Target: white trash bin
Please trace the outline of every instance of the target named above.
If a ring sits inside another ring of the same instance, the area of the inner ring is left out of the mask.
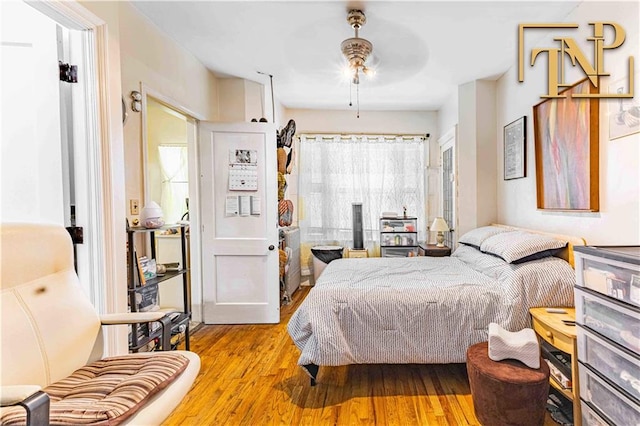
[[[328,246],[315,246],[311,248],[312,256],[313,260],[314,282],[316,282],[326,266],[332,261],[343,257],[343,246],[326,245]]]

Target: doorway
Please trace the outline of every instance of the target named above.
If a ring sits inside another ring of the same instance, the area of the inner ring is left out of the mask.
[[[188,220],[189,215],[188,142],[188,131],[189,117],[163,104],[152,97],[147,97],[146,130],[146,181],[145,204],[153,201],[159,204],[162,209],[166,223],[176,223],[182,220]]]
[[[103,310],[103,293],[93,285],[96,265],[92,261],[92,254],[97,249],[91,238],[96,235],[90,227],[89,214],[88,176],[90,165],[87,157],[89,148],[84,144],[74,143],[75,139],[90,142],[96,142],[86,137],[86,132],[96,122],[91,122],[90,117],[80,111],[95,111],[96,106],[87,99],[84,91],[91,88],[91,70],[84,67],[88,54],[83,45],[87,40],[87,34],[82,31],[65,27],[27,3],[19,2],[7,2],[2,5],[2,107],[3,115],[2,138],[2,222],[50,223],[80,230],[75,235],[87,234],[85,238],[75,240],[74,251],[76,271],[83,289],[97,308]],[[74,64],[77,70],[75,81],[65,81],[58,71],[59,64]]]
[[[120,110],[120,100],[119,68],[111,67],[107,59],[107,24],[77,2],[56,2],[32,1],[27,4],[23,2],[2,2],[2,82],[2,221],[14,221],[65,224],[65,199],[63,177],[64,164],[60,139],[60,106],[56,32],[46,43],[53,41],[53,62],[48,66],[40,66],[39,61],[51,55],[33,54],[21,59],[7,60],[9,50],[27,52],[36,44],[28,39],[33,29],[43,25],[53,28],[61,27],[68,30],[70,61],[78,67],[78,83],[72,86],[72,125],[66,127],[77,142],[68,153],[74,162],[75,219],[84,229],[83,257],[79,257],[78,270],[83,287],[98,311],[104,313],[126,311],[127,289],[113,284],[126,281],[125,269],[120,260],[124,258],[124,213],[117,204],[118,194],[124,191],[124,176],[118,165],[123,163],[122,124],[110,118]],[[127,351],[126,327],[105,329],[107,356]],[[33,86],[17,91],[13,89],[25,82],[27,75],[34,75]],[[13,23],[26,39],[8,36],[8,29]],[[39,109],[38,102],[53,100],[52,109]],[[51,131],[44,123],[58,122],[57,131]],[[24,17],[24,13],[37,17],[35,23]],[[42,139],[30,139],[29,134],[34,134]],[[13,72],[13,78],[4,72]]]
[[[451,231],[445,234],[445,245],[455,250],[457,242],[457,199],[456,158],[456,140],[457,126],[456,126],[439,139],[440,151],[440,156],[442,191],[442,200],[441,204],[442,208],[442,215]]]
[[[143,129],[144,204],[154,201],[161,206],[166,224],[179,223],[188,223],[187,244],[188,279],[191,290],[191,310],[194,322],[202,322],[202,298],[200,272],[200,234],[191,230],[199,229],[198,207],[199,203],[197,151],[197,127],[199,118],[192,112],[180,106],[174,101],[142,85],[143,101],[142,111]],[[159,261],[179,258],[180,240],[177,235],[164,235],[158,234],[156,240],[156,251]],[[166,282],[161,286],[159,295],[162,306],[182,306],[182,279],[174,279]]]
[[[3,222],[24,222],[64,224],[63,176],[59,78],[54,72],[58,63],[57,40],[57,23],[25,3],[19,2],[10,2],[2,4],[2,37],[1,41],[2,69],[1,96],[2,116],[1,143],[2,175],[1,216]]]

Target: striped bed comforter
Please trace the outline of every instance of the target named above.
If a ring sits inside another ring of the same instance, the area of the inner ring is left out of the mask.
[[[464,362],[467,348],[473,344],[487,340],[489,322],[496,322],[507,330],[516,331],[530,326],[528,308],[539,306],[573,306],[574,269],[562,259],[551,257],[515,265],[467,246],[460,246],[451,257],[439,257],[339,259],[330,263],[288,323],[288,332],[301,352],[298,365],[314,364],[323,366],[376,363],[444,363]]]

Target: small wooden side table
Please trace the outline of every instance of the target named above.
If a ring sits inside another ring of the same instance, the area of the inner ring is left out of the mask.
[[[571,376],[572,385],[571,389],[565,389],[552,377],[550,381],[551,386],[555,388],[572,401],[574,425],[581,426],[581,414],[578,381],[578,367],[577,350],[576,329],[576,325],[568,325],[562,320],[575,324],[575,308],[561,308],[567,313],[553,313],[547,312],[545,307],[539,307],[529,309],[532,320],[534,330],[541,340],[545,341],[554,348],[566,353],[571,356]]]
[[[366,249],[355,249],[349,248],[348,247],[347,252],[345,257],[350,258],[367,258],[368,256],[368,250]]]
[[[419,244],[418,249],[418,256],[443,257],[451,255],[451,248],[446,246],[442,247],[438,247],[434,244],[428,244],[423,242]]]

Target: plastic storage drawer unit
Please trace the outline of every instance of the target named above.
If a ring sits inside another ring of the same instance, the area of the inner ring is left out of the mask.
[[[581,401],[582,425],[585,426],[611,426],[607,422],[602,419],[599,414],[598,414],[588,405],[583,401]]]
[[[380,245],[382,257],[407,257],[416,256],[418,252],[417,218],[411,217],[396,218],[386,217],[380,218]]]
[[[636,425],[640,424],[640,409],[631,399],[624,395],[588,368],[580,368],[580,374],[581,398],[591,406],[595,408],[616,425]]]
[[[635,306],[640,307],[640,247],[596,247],[587,246],[583,247],[575,247],[575,254],[576,280],[578,286],[584,287]]]
[[[382,252],[383,257],[408,257],[417,256],[417,248],[394,248],[384,247]]]
[[[578,358],[580,362],[591,367],[633,397],[640,401],[640,359],[634,357],[626,351],[585,329],[581,329],[577,336],[578,342]]]
[[[574,248],[576,271],[575,301],[576,309],[578,369],[579,373],[578,387],[581,401],[583,425],[640,425],[640,246],[617,247],[583,246]]]
[[[575,292],[576,318],[576,322],[580,325],[585,326],[612,340],[616,343],[636,353],[640,351],[640,319],[639,313],[611,300],[602,298],[577,288]]]

